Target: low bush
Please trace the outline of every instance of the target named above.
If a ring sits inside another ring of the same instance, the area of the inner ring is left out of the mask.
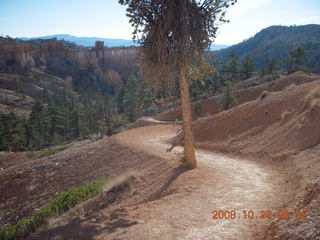
[[[107,179],[100,179],[94,182],[80,186],[80,187],[70,189],[69,191],[58,194],[55,198],[30,217],[23,219],[14,225],[7,226],[4,230],[0,231],[0,240],[7,240],[16,239],[24,237],[46,225],[49,218],[59,215],[80,203],[92,198],[98,195],[103,191],[103,186],[111,180],[106,178]]]
[[[64,146],[63,146],[51,149],[47,151],[42,153],[39,157],[39,158],[44,157],[45,157],[55,154],[64,150],[68,148],[70,146],[66,145]]]

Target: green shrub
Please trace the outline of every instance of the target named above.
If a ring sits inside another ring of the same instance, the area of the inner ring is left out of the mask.
[[[201,104],[197,104],[194,108],[194,112],[196,116],[197,117],[201,117],[203,113],[203,109]]]
[[[45,157],[55,154],[64,150],[68,148],[70,146],[68,145],[64,145],[66,146],[62,146],[57,148],[51,149],[43,153],[39,156],[39,158],[44,157]]]
[[[178,119],[175,119],[174,124],[178,125],[182,125],[183,123],[183,121]]]
[[[34,159],[35,157],[35,153],[33,152],[27,152],[26,155],[26,157],[30,159]]]
[[[80,186],[80,187],[70,189],[69,191],[58,194],[54,199],[47,204],[43,206],[40,210],[28,218],[23,219],[16,224],[8,226],[4,230],[0,231],[0,239],[3,240],[15,239],[24,237],[42,227],[46,225],[49,218],[57,216],[70,209],[82,202],[92,198],[98,195],[103,191],[103,186],[111,180],[106,178],[107,179],[100,179],[94,182]]]

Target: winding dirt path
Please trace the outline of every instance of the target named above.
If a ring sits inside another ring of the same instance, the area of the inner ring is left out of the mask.
[[[220,155],[197,149],[196,154],[198,165],[196,169],[178,174],[170,186],[166,196],[157,200],[148,202],[130,210],[130,217],[139,223],[126,228],[122,228],[112,233],[100,235],[97,239],[199,239],[221,239],[225,240],[234,239],[261,239],[270,220],[256,219],[244,219],[243,210],[253,210],[257,215],[263,210],[270,210],[274,212],[277,208],[284,208],[289,195],[280,187],[284,180],[280,170],[265,162],[256,162]],[[130,130],[117,135],[117,139],[124,144],[161,157],[173,158],[175,153],[183,151],[181,147],[175,148],[173,153],[167,154],[166,150],[169,146],[168,141],[176,134],[177,126],[169,125],[156,125]],[[212,210],[235,210],[237,214],[237,219],[212,219]]]

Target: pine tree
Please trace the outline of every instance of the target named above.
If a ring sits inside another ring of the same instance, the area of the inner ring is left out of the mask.
[[[274,57],[272,57],[272,58],[268,60],[267,65],[265,71],[266,74],[269,75],[275,73],[276,70],[278,66],[278,62],[276,58]]]
[[[70,128],[71,132],[70,135],[71,139],[75,139],[79,137],[80,135],[79,118],[79,110],[78,105],[77,103],[73,105],[70,116],[71,117],[70,122]]]
[[[8,115],[1,114],[0,123],[0,151],[7,151],[9,150],[10,136],[10,128],[13,126],[10,126],[10,119]]]
[[[43,109],[41,116],[41,129],[43,140],[43,146],[50,146],[51,139],[50,138],[50,132],[51,124],[50,113],[48,107],[49,106],[44,106]]]
[[[177,0],[158,1],[154,0],[119,0],[120,3],[128,6],[127,10],[130,21],[134,27],[134,38],[140,39],[143,62],[142,67],[142,71],[148,75],[152,80],[154,86],[171,86],[178,75],[180,82],[180,90],[184,137],[185,165],[191,168],[196,168],[196,163],[193,135],[188,73],[190,67],[197,62],[202,64],[205,51],[210,45],[216,35],[218,21],[225,22],[225,10],[231,4],[233,5],[236,0],[207,0],[203,1]]]
[[[31,146],[37,149],[38,149],[44,146],[44,138],[42,120],[42,116],[43,106],[40,102],[36,101],[32,107],[30,116],[29,123],[31,129],[31,133],[32,137],[31,138]]]
[[[26,133],[26,129],[24,124],[23,121],[17,119],[16,122],[15,126],[12,130],[11,135],[11,141],[10,146],[11,144],[11,150],[15,152],[18,151],[22,151],[27,149]]]
[[[304,48],[300,46],[289,52],[288,57],[288,72],[291,73],[298,70],[301,66],[302,67],[306,60],[306,53]]]
[[[233,92],[235,89],[235,87],[233,83],[227,80],[225,85],[223,93],[224,97],[224,103],[223,101],[224,109],[225,110],[226,110],[230,109],[237,100],[236,99],[233,93]]]
[[[243,78],[245,79],[249,79],[252,75],[254,71],[255,68],[254,63],[251,57],[249,56],[248,55],[245,59],[244,63],[242,65],[242,70]]]
[[[140,86],[139,85],[137,78],[133,76],[130,76],[124,88],[123,103],[124,112],[125,112],[130,122],[134,121],[138,115],[140,109],[143,102],[143,94]]]
[[[238,56],[235,52],[231,52],[229,55],[230,60],[225,63],[224,64],[222,68],[223,75],[229,82],[234,83],[238,82],[240,80],[241,68],[241,64],[240,60]]]

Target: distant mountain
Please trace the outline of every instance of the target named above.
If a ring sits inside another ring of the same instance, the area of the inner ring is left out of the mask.
[[[90,47],[95,46],[95,42],[98,41],[104,41],[104,45],[107,47],[117,47],[126,46],[124,47],[133,46],[138,46],[139,44],[132,41],[133,40],[119,39],[100,38],[98,37],[78,37],[67,34],[54,34],[56,35],[52,35],[39,37],[26,38],[24,37],[18,38],[25,41],[35,39],[46,39],[57,38],[57,40],[64,40],[75,43],[82,46],[86,47]],[[230,45],[217,44],[213,44],[210,49],[213,51],[223,49],[230,46]]]
[[[35,39],[46,39],[57,38],[57,40],[64,40],[75,43],[82,46],[89,47],[95,46],[95,42],[98,41],[104,41],[104,45],[107,47],[117,47],[126,46],[124,47],[133,46],[138,46],[138,44],[133,42],[132,40],[120,39],[99,38],[97,37],[78,37],[67,34],[56,34],[54,35],[45,36],[39,37],[26,38],[24,37],[20,38],[20,39],[25,41]]]
[[[213,43],[210,48],[211,51],[215,51],[227,48],[228,47],[230,47],[230,45],[219,44],[215,44]]]
[[[272,57],[276,57],[281,67],[285,67],[285,63],[284,61],[289,51],[290,51],[298,46],[305,48],[307,55],[307,61],[306,65],[313,68],[318,67],[320,60],[320,25],[310,24],[311,25],[297,26],[272,26],[264,29],[252,37],[240,43],[224,49],[215,52],[215,55],[218,57],[219,61],[224,61],[228,60],[228,57],[231,52],[235,52],[242,60],[247,56],[251,56],[258,68],[264,67],[267,61]]]

